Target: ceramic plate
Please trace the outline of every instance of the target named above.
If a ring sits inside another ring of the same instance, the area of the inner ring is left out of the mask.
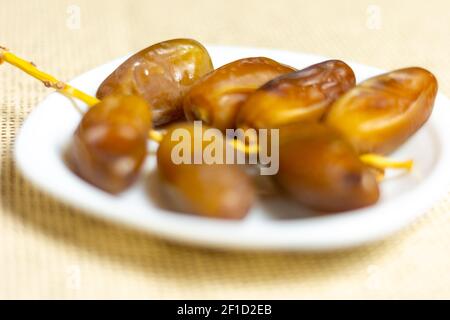
[[[389,178],[381,184],[381,200],[372,207],[334,215],[320,216],[297,205],[276,197],[256,203],[246,220],[235,222],[217,220],[177,213],[165,209],[158,190],[154,156],[149,157],[139,181],[129,190],[118,196],[112,196],[86,183],[71,172],[64,162],[63,153],[80,119],[80,114],[69,99],[57,93],[53,93],[37,106],[24,123],[16,142],[15,155],[18,166],[24,175],[38,187],[57,198],[99,218],[125,224],[171,240],[203,246],[236,249],[275,250],[331,250],[359,245],[383,238],[405,226],[422,214],[450,189],[450,102],[444,95],[438,95],[432,116],[427,124],[392,156],[401,159],[412,158],[415,162],[414,172]],[[300,69],[326,59],[320,56],[275,50],[233,47],[209,46],[215,67],[240,58],[252,56],[266,56]],[[122,58],[96,68],[74,79],[71,84],[91,94],[95,94],[97,88],[103,79],[126,58]],[[359,81],[383,72],[375,68],[355,63],[350,63]]]

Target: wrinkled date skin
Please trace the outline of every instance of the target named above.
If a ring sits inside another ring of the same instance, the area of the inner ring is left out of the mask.
[[[201,120],[206,124],[224,131],[227,129],[232,129],[236,127],[236,116],[240,107],[247,97],[262,85],[271,80],[281,75],[295,71],[295,69],[264,57],[257,57],[243,59],[232,62],[217,69],[204,77],[191,87],[184,100],[184,109],[185,115],[188,120]]]
[[[270,81],[250,95],[239,111],[236,123],[239,128],[276,128],[282,125],[304,121],[318,121],[324,114],[328,108],[337,98],[350,89],[355,86],[355,76],[353,70],[344,62],[337,60],[329,60],[311,66],[296,72],[283,75]]]
[[[169,127],[157,151],[157,165],[162,189],[175,210],[212,218],[233,219],[241,219],[247,214],[255,199],[255,192],[251,180],[238,165],[228,164],[175,164],[172,160],[171,153],[178,141],[172,141],[172,133],[179,129],[184,130],[191,135],[193,141],[194,134],[193,123],[182,123]],[[195,154],[191,148],[191,155]],[[205,142],[202,147],[206,147]]]
[[[433,74],[423,68],[413,67],[398,70],[368,79],[349,91],[336,101],[331,107],[325,121],[330,126],[341,132],[353,145],[359,153],[374,153],[387,154],[398,148],[424,124],[431,114],[437,91],[437,81]]]
[[[82,119],[74,134],[73,139],[68,151],[68,159],[75,172],[82,178],[97,187],[112,194],[116,194],[128,188],[136,179],[147,154],[147,142],[148,132],[151,127],[151,113],[147,102],[138,96],[112,96],[106,97],[103,101],[89,109]]]
[[[153,45],[135,54],[122,64],[110,75],[106,78],[97,91],[97,97],[101,99],[110,94],[140,95],[152,106],[153,122],[155,126],[162,125],[183,117],[182,98],[186,92],[194,82],[207,73],[213,70],[211,59],[207,51],[199,42],[189,39],[174,39]]]
[[[280,167],[275,179],[283,189],[301,204],[316,210],[326,212],[335,212],[346,211],[371,205],[377,202],[379,195],[378,185],[375,177],[371,170],[360,161],[357,154],[350,144],[345,140],[334,130],[319,123],[303,123],[299,125],[290,125],[280,128],[280,142],[279,155]]]

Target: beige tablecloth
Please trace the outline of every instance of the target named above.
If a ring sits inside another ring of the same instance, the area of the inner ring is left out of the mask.
[[[415,223],[398,234],[374,245],[345,252],[322,254],[223,252],[180,246],[92,218],[55,200],[33,187],[18,174],[12,156],[14,139],[24,119],[36,104],[50,92],[34,81],[6,64],[0,67],[0,298],[450,298],[450,196],[439,203]],[[450,94],[450,1],[384,1],[379,0],[345,1],[260,1],[234,0],[110,1],[2,0],[0,6],[0,43],[64,79],[69,79],[106,61],[137,50],[157,41],[178,37],[193,37],[204,43],[269,47],[316,53],[337,58],[352,60],[387,69],[415,65],[427,67],[437,74],[442,92]]]

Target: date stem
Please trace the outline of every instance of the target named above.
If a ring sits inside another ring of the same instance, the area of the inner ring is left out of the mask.
[[[31,76],[41,81],[46,87],[55,89],[60,92],[67,95],[74,97],[84,102],[89,106],[93,106],[100,101],[96,98],[91,96],[59,80],[53,76],[42,71],[37,68],[34,63],[25,60],[17,56],[4,47],[0,47],[0,63],[6,62],[20,69]]]
[[[396,169],[403,169],[408,171],[412,170],[414,164],[413,160],[409,160],[401,161],[395,160],[376,154],[364,154],[360,156],[360,160],[367,165],[372,167],[378,169],[382,170],[387,168]]]

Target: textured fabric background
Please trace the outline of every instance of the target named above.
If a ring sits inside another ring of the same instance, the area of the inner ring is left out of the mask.
[[[349,251],[324,254],[236,253],[215,251],[175,245],[146,235],[90,218],[74,208],[70,208],[35,189],[17,173],[12,157],[12,149],[16,134],[27,114],[49,92],[34,80],[6,65],[1,65],[0,73],[0,298],[450,298],[450,195],[415,223],[397,235],[374,245]],[[395,1],[391,0],[331,1],[191,0],[156,1],[30,0],[0,1],[0,43],[31,59],[43,68],[67,80],[104,62],[147,46],[152,43],[175,37],[191,37],[205,43],[269,47],[316,53],[332,57],[352,60],[387,69],[419,64],[430,69],[439,77],[441,91],[450,95],[450,1]],[[77,9],[81,18],[79,26],[76,20]]]

